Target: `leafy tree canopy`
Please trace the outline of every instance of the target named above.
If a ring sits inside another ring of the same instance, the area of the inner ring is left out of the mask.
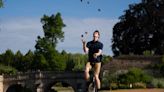
[[[138,4],[133,4],[129,5],[129,9],[125,10],[125,14],[120,17],[120,21],[114,25],[113,29],[112,48],[112,50],[115,56],[117,56],[123,54],[136,54],[140,55],[143,54],[144,51],[150,51],[155,54],[159,55],[164,54],[164,0],[142,0],[142,2]]]
[[[57,50],[56,51],[56,46],[59,41],[63,41],[64,37],[64,32],[62,30],[63,27],[65,27],[65,24],[64,24],[60,13],[55,14],[57,15],[53,15],[49,16],[45,15],[41,18],[41,22],[43,25],[43,27],[44,37],[42,37],[38,36],[38,39],[35,46],[36,49],[35,52],[36,57],[35,58],[36,60],[34,61],[42,63],[42,64],[38,66],[43,69],[43,65],[46,65],[46,67],[50,67],[49,71],[50,70],[64,70],[65,67],[63,66],[66,66],[64,62],[63,64],[61,57],[62,59],[61,54],[60,56]]]

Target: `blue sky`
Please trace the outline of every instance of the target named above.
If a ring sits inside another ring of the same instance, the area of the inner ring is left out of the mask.
[[[83,3],[79,0],[4,0],[4,8],[1,8],[0,11],[0,53],[2,53],[6,51],[4,50],[10,49],[14,51],[15,52],[19,49],[22,53],[26,53],[30,48],[33,52],[34,48],[37,38],[38,35],[43,36],[42,25],[40,22],[40,18],[45,14],[51,16],[49,15],[55,14],[58,12],[60,12],[62,16],[64,22],[67,26],[62,30],[65,32],[65,38],[64,42],[60,42],[57,47],[58,51],[65,50],[68,52],[75,53],[83,53],[80,35],[87,31],[89,33],[88,36],[87,41],[92,40],[92,35],[93,31],[97,29],[100,30],[101,36],[100,40],[104,43],[104,46],[103,53],[108,55],[112,55],[111,47],[112,29],[114,25],[114,24],[118,22],[118,17],[124,14],[124,10],[128,9],[128,5],[134,3],[138,3],[142,1],[140,0],[83,0]],[[102,9],[99,12],[98,9]],[[89,4],[86,3],[89,2]]]

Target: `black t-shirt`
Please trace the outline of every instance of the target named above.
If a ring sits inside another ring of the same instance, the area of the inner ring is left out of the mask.
[[[101,62],[102,60],[102,55],[98,56],[99,57],[95,58],[93,56],[94,53],[98,53],[98,51],[103,49],[103,44],[101,42],[97,41],[93,42],[95,41],[91,41],[89,42],[88,42],[86,46],[89,48],[88,56],[89,58],[89,62]]]

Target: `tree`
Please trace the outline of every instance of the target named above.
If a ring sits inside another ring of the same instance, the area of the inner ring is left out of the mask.
[[[85,64],[87,61],[87,55],[77,53],[73,54],[70,53],[64,56],[66,63],[66,69],[64,70],[69,71],[80,71],[84,69]]]
[[[23,58],[23,54],[18,50],[15,55],[14,59],[14,63],[11,65],[14,67],[19,71],[22,71],[22,66],[23,68],[22,64]]]
[[[58,71],[64,71],[66,68],[66,62],[64,57],[63,59],[63,55],[59,54],[56,54],[56,56],[54,56],[54,60],[52,64],[53,66],[52,65],[53,68],[51,69]]]
[[[43,18],[41,18],[41,22],[43,25],[44,37],[42,37],[38,36],[38,39],[35,46],[36,50],[35,51],[35,55],[39,56],[42,55],[43,55],[48,64],[51,69],[49,70],[60,70],[60,67],[62,71],[63,69],[63,67],[65,63],[63,62],[60,62],[60,56],[57,50],[56,51],[56,46],[59,41],[63,41],[64,39],[64,32],[62,30],[63,27],[65,27],[65,24],[64,24],[60,13],[55,14],[57,15],[51,15],[50,17],[46,15],[43,16]],[[63,63],[63,65],[61,64]]]
[[[45,38],[47,38],[49,40],[53,47],[56,47],[56,45],[60,39],[62,41],[64,38],[64,32],[62,30],[63,27],[65,27],[65,23],[64,25],[63,21],[61,17],[61,14],[59,13],[57,13],[56,16],[53,15],[49,17],[49,16],[44,15],[42,19],[41,18],[42,25],[43,23],[43,27]]]
[[[51,46],[55,49],[58,42],[59,41],[63,41],[64,37],[64,32],[62,30],[63,27],[65,27],[65,25],[62,20],[61,15],[60,13],[57,13],[56,16],[53,15],[49,17],[50,16],[44,15],[42,19],[41,17],[41,21],[43,25],[44,36],[46,37],[40,38],[42,37],[38,36],[38,40],[36,46],[35,45],[36,51],[37,51],[41,53],[46,53],[48,48],[51,48]]]
[[[80,71],[84,69],[85,64],[87,60],[85,55],[79,54],[74,54],[73,57],[73,61],[75,65],[74,66],[73,70],[76,71]]]
[[[32,63],[34,60],[34,54],[30,49],[25,55],[24,57],[23,55],[22,66],[22,71],[26,71],[31,70],[32,64]]]
[[[39,54],[35,54],[34,59],[33,63],[32,61],[31,70],[37,71],[35,70],[42,70],[42,71],[46,70],[50,70],[49,65],[44,56],[43,55],[38,53]]]
[[[159,55],[164,54],[164,37],[163,39],[164,33],[164,1],[162,0],[142,0],[142,2],[138,4],[133,4],[129,5],[129,9],[127,10],[125,10],[125,14],[120,17],[120,21],[114,25],[113,29],[112,48],[112,50],[115,56],[117,56],[123,54],[136,54],[140,55],[144,53],[143,52],[148,50],[149,51],[154,52],[154,54],[158,54]]]
[[[4,1],[0,0],[0,8],[3,7],[3,2]]]
[[[3,56],[3,60],[2,63],[7,66],[12,66],[12,65],[14,58],[14,53],[9,49],[7,50],[6,51]]]

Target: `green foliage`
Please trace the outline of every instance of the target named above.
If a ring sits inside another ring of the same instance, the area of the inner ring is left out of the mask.
[[[44,15],[42,19],[41,17],[41,21],[43,25],[44,34],[45,38],[49,40],[53,47],[56,47],[56,45],[58,42],[58,40],[61,40],[62,41],[64,37],[64,32],[62,30],[63,27],[65,27],[65,23],[64,25],[63,21],[61,17],[61,14],[59,13],[55,14],[57,15],[53,15],[49,17],[50,16]]]
[[[36,50],[35,51],[36,56],[35,58],[35,62],[40,62],[39,63],[39,65],[35,65],[37,64],[35,63],[34,64],[36,69],[36,66],[40,69],[42,70],[46,69],[56,71],[60,71],[65,70],[66,67],[66,63],[61,54],[57,52],[56,47],[56,46],[58,42],[59,41],[63,41],[64,37],[64,32],[62,30],[63,27],[65,27],[65,24],[64,24],[60,13],[56,13],[58,14],[50,16],[44,15],[42,19],[41,17],[41,22],[43,25],[44,37],[40,38],[42,37],[38,36],[38,39],[35,46]],[[38,59],[40,60],[37,60]]]
[[[102,84],[102,88],[107,89],[111,88],[109,89],[113,88],[111,89],[117,89],[117,85],[112,85],[113,83],[117,83],[117,76],[114,74],[105,73],[102,78],[101,82]]]
[[[141,77],[141,81],[144,83],[150,83],[153,78],[153,77],[147,74],[142,74]]]
[[[31,71],[35,71],[39,70],[44,71],[79,71],[83,70],[87,61],[87,55],[81,54],[76,53],[76,54],[67,53],[64,51],[60,52],[62,53],[54,52],[53,49],[51,53],[48,57],[48,59],[42,54],[38,53],[34,53],[30,50],[24,55],[19,51],[16,52],[14,56],[14,54],[6,54],[10,52],[10,50],[2,54],[0,54],[0,63],[6,66],[12,67],[21,72]],[[10,55],[13,56],[12,59],[9,59],[10,63],[7,63],[2,60],[6,60],[6,55]],[[51,60],[53,61],[48,61]]]
[[[112,61],[112,57],[111,56],[103,55],[102,64],[102,66],[106,64],[110,61]]]
[[[34,55],[32,51],[30,50],[24,55],[26,56],[23,56],[21,63],[22,69],[21,67],[21,71],[26,71],[30,70],[32,63],[34,60]]]
[[[63,58],[61,54],[59,54],[55,56],[54,59],[54,61],[50,64],[53,64],[52,69],[56,71],[64,71],[66,67],[66,63],[64,58]]]
[[[152,51],[147,50],[143,52],[144,57],[145,56],[149,56],[154,54],[151,52]]]
[[[153,77],[150,76],[141,70],[142,69],[136,68],[130,68],[128,72],[120,73],[121,74],[115,73],[114,74],[106,73],[104,72],[102,79],[102,87],[106,89],[122,89],[137,88],[146,88],[146,84],[150,84],[152,81]],[[132,87],[129,86],[132,85]]]
[[[73,71],[75,71],[84,70],[85,64],[87,60],[86,56],[81,54],[74,54],[73,56],[73,60],[75,65],[73,69]]]
[[[42,70],[42,71],[46,70],[50,70],[49,67],[49,65],[45,58],[42,54],[35,54],[34,59],[33,63],[32,61],[31,70],[37,71],[35,70]]]
[[[137,89],[137,88],[141,89],[142,88],[146,88],[146,84],[141,82],[137,82],[139,83],[134,83],[132,87],[133,88]]]
[[[0,0],[0,8],[4,7],[3,6],[3,0]]]
[[[50,16],[44,15],[42,19],[41,17],[41,22],[43,25],[44,37],[42,37],[38,36],[38,39],[35,46],[36,50],[35,51],[36,56],[37,54],[36,59],[39,58],[41,62],[40,63],[39,67],[41,70],[44,64],[46,68],[47,66],[48,68],[48,70],[59,71],[64,70],[66,66],[66,62],[65,64],[64,60],[60,54],[56,49],[56,44],[57,46],[58,41],[63,41],[64,37],[64,32],[62,30],[63,27],[65,27],[65,24],[64,24],[60,13],[56,13],[58,14]],[[35,60],[35,62],[40,62],[37,60]],[[33,65],[37,66],[36,64]]]
[[[164,54],[164,47],[163,43],[164,39],[163,40],[164,33],[163,28],[164,30],[164,23],[163,18],[164,16],[162,12],[164,11],[163,7],[164,5],[164,1],[162,0],[142,0],[142,2],[137,4],[133,4],[129,5],[129,9],[125,10],[125,14],[120,17],[120,21],[113,26],[112,50],[115,56],[127,54],[133,54],[142,55],[145,50],[146,52],[146,50],[154,52],[154,54],[160,55]]]
[[[131,84],[139,82],[147,83],[151,82],[152,77],[146,74],[140,69],[136,68],[133,68],[129,70],[128,73],[119,75],[118,80],[119,81],[121,82],[119,83],[127,83],[125,84],[133,83]]]
[[[6,66],[2,64],[0,64],[0,74],[16,74],[17,70],[14,68],[10,66]]]
[[[161,72],[160,73],[158,76],[160,77],[164,77],[164,56],[162,56],[162,60],[161,61],[163,62],[159,63],[158,63],[151,67],[154,69]],[[157,76],[157,75],[156,74],[156,76]]]
[[[129,79],[129,81],[127,82],[131,83],[140,82],[141,78],[142,75],[143,77],[143,71],[141,69],[137,68],[132,68],[132,70],[131,68],[127,74],[127,79]]]
[[[5,53],[1,55],[2,59],[1,60],[2,63],[7,66],[11,66],[13,62],[14,57],[14,53],[9,49],[8,50],[7,49]]]
[[[49,50],[53,50],[55,51],[56,46],[59,40],[62,41],[63,41],[64,37],[64,32],[62,30],[63,27],[65,27],[65,25],[62,20],[61,15],[60,13],[55,14],[57,15],[53,15],[49,17],[50,16],[44,15],[42,19],[41,17],[41,22],[43,25],[44,38],[43,36],[42,39],[39,35],[38,38],[36,45],[35,44],[36,52],[43,54],[46,57],[47,54],[49,54]]]
[[[151,84],[154,86],[152,87],[160,88],[164,88],[164,79],[162,78],[154,78],[151,82]]]
[[[164,62],[162,65],[161,63],[160,72],[162,75],[163,77],[164,75]]]
[[[67,54],[66,58],[65,56],[66,62],[66,70],[64,71],[73,71],[74,66],[75,68],[75,63],[74,62],[71,54]]]
[[[66,59],[67,63],[66,61],[67,64],[66,71],[80,71],[84,69],[86,61],[87,61],[87,55],[80,54],[76,53],[77,54],[68,54],[67,61]]]
[[[14,58],[14,62],[12,66],[16,68],[18,71],[22,71],[22,67],[25,67],[23,66],[22,66],[23,58],[23,54],[19,51],[17,51]]]

